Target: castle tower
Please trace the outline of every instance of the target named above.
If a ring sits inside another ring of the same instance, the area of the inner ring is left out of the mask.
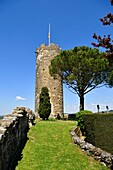
[[[51,104],[51,112],[50,116],[52,117],[56,117],[59,113],[62,117],[63,111],[63,90],[61,78],[59,76],[57,79],[50,76],[49,71],[49,67],[51,60],[52,59],[57,55],[59,54],[61,50],[60,47],[55,45],[56,44],[51,44],[48,46],[47,46],[44,44],[43,44],[38,48],[36,50],[36,78],[35,95],[35,112],[37,115],[38,111],[39,103],[39,99],[42,87],[47,87],[49,91],[50,100]]]

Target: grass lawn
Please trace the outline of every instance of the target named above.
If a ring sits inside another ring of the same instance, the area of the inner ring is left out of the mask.
[[[17,165],[16,170],[106,170],[109,168],[100,165],[97,161],[93,160],[93,158],[89,157],[84,153],[80,150],[78,146],[74,144],[70,134],[69,133],[70,129],[71,129],[75,126],[75,122],[71,121],[53,121],[41,121],[36,123],[36,125],[32,127],[28,133],[28,137],[29,139],[26,144],[26,145],[22,153],[23,154],[23,158],[18,162],[18,167]]]

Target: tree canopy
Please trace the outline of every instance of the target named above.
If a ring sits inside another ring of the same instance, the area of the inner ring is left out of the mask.
[[[103,58],[103,53],[99,52],[99,50],[98,49],[94,49],[84,46],[79,46],[81,47],[76,47],[73,49],[69,50],[61,51],[61,53],[51,60],[51,64],[49,68],[50,72],[51,75],[55,77],[57,74],[61,76],[62,79],[64,84],[66,84],[68,88],[77,94],[80,98],[80,110],[84,110],[84,95],[94,89],[101,86],[105,85],[105,81],[107,78],[108,62],[106,58],[104,56]]]
[[[99,36],[95,33],[94,32],[93,38],[97,40],[97,43],[92,42],[94,43],[91,44],[95,47],[102,47],[106,49],[107,55],[106,56],[110,61],[111,63],[111,59],[113,63],[113,40],[111,39],[111,35],[109,34],[106,36],[105,34],[104,37],[101,37],[99,34]],[[100,19],[100,20],[104,26],[110,25],[113,24],[113,14],[112,13],[108,13],[105,17],[101,18]],[[113,0],[110,0],[111,5],[113,5]]]
[[[95,47],[99,48],[100,47],[104,47],[102,48],[106,49],[106,54],[103,55],[108,59],[109,63],[109,72],[107,80],[106,78],[106,83],[107,83],[109,87],[113,87],[113,41],[111,37],[111,34],[106,35],[105,34],[103,38],[102,36],[95,34],[97,33],[94,33],[93,38],[96,39],[97,43],[92,42],[94,43],[91,44]],[[100,20],[104,26],[107,26],[113,24],[113,14],[109,12],[105,17],[101,18],[100,19]],[[111,5],[113,6],[113,0],[110,0]]]

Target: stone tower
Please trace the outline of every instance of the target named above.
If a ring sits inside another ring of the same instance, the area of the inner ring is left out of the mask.
[[[50,117],[56,117],[59,113],[62,117],[63,113],[63,90],[61,78],[59,76],[57,79],[50,76],[49,71],[49,67],[51,60],[52,59],[57,55],[59,54],[61,50],[59,46],[57,46],[54,44],[50,44],[50,46],[45,46],[47,45],[43,44],[38,48],[36,50],[36,78],[35,95],[35,113],[38,114],[39,100],[40,95],[42,87],[47,87],[49,91],[50,100],[51,104],[51,112]]]

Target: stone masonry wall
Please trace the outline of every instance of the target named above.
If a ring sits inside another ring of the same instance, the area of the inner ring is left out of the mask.
[[[54,79],[54,78],[50,76],[49,71],[49,67],[51,60],[52,59],[57,55],[59,54],[61,50],[59,46],[57,46],[54,44],[50,44],[50,46],[45,46],[47,45],[43,44],[38,48],[36,50],[36,79],[35,96],[35,113],[38,113],[39,102],[39,98],[41,91],[42,87],[46,86],[48,88],[50,97],[51,106],[51,115],[49,116],[53,117],[57,116],[59,113],[62,117],[63,109],[63,91],[62,82],[60,77],[57,77],[57,79]]]
[[[20,148],[25,144],[27,137],[27,132],[29,128],[29,125],[32,121],[33,123],[34,116],[33,112],[29,109],[22,107],[17,107],[17,108],[13,110],[12,114],[9,114],[4,117],[0,122],[0,169],[3,170],[10,170],[10,168],[13,163],[15,159],[17,154],[18,154]]]

